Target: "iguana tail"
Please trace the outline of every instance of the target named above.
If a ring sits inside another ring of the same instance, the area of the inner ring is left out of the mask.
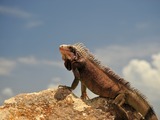
[[[126,97],[126,100],[128,104],[132,106],[134,109],[142,114],[145,120],[158,120],[158,119],[153,109],[146,100],[144,96],[140,94],[137,90],[135,90],[128,92],[128,93]]]

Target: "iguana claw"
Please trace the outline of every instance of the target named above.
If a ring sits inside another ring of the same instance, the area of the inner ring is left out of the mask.
[[[71,87],[64,85],[59,85],[58,88],[65,88],[70,90],[71,91],[72,91]]]

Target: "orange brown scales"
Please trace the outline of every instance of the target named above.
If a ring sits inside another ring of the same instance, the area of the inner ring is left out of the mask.
[[[145,118],[143,119],[150,120],[158,120],[152,108],[143,96],[135,89],[131,88],[129,82],[120,77],[116,74],[109,68],[102,65],[101,65],[100,61],[97,60],[82,43],[75,43],[77,44],[69,45],[60,45],[59,49],[62,55],[62,59],[64,60],[64,64],[67,70],[72,70],[73,73],[75,78],[71,86],[72,87],[67,87],[72,90],[76,88],[80,80],[81,84],[81,88],[82,96],[80,96],[84,99],[88,97],[86,93],[86,87],[94,93],[100,96],[114,99],[113,103],[120,107],[125,103],[131,106]]]

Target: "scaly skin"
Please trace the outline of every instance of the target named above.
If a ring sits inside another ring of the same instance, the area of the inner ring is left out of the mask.
[[[95,59],[93,55],[89,53],[88,49],[87,49],[82,45],[84,44],[77,43],[79,44],[69,45],[61,45],[59,48],[62,55],[62,60],[63,58],[64,62],[65,67],[70,71],[71,69],[73,73],[75,78],[71,86],[72,87],[68,87],[69,89],[74,90],[80,81],[81,83],[81,91],[82,93],[81,98],[85,99],[89,97],[87,96],[86,92],[86,88],[90,89],[92,92],[100,96],[114,99],[113,103],[120,107],[123,111],[123,109],[121,106],[125,103],[131,106],[145,118],[143,119],[150,120],[158,120],[153,110],[148,103],[140,93],[136,90],[131,88],[128,82],[121,78],[108,68],[101,65],[98,60]]]

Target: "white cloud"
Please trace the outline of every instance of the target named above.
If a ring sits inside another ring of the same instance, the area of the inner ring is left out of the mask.
[[[17,59],[17,61],[23,64],[34,65],[43,65],[56,66],[61,68],[62,66],[63,68],[63,63],[58,61],[54,61],[43,59],[37,59],[36,57],[32,56],[29,56],[25,57],[21,57]]]
[[[62,61],[54,61],[53,59],[53,61],[45,59],[39,59],[34,56],[29,56],[25,57],[20,57],[15,60],[11,60],[4,58],[0,58],[0,75],[1,75],[5,76],[10,75],[11,71],[13,71],[16,66],[21,64],[32,65],[40,65],[38,66],[42,65],[51,66],[55,67],[64,68]]]
[[[130,61],[128,65],[124,67],[123,72],[124,78],[128,80],[136,87],[145,93],[147,97],[151,99],[152,100],[159,99],[158,96],[160,96],[160,93],[156,91],[160,91],[160,69],[159,65],[160,59],[160,54],[156,54],[152,56],[152,62],[149,62],[145,60],[141,60],[135,59]]]
[[[117,60],[123,59],[127,57],[131,57],[133,56],[129,53],[131,52],[128,47],[124,46],[112,45],[114,46],[109,46],[102,48],[100,48],[96,49],[95,54],[99,60],[103,60],[101,61],[108,65],[111,65],[113,63],[115,64]]]
[[[6,97],[10,97],[13,96],[13,90],[11,88],[7,87],[8,88],[4,88],[2,91],[2,95]]]
[[[26,28],[31,28],[43,25],[43,22],[41,21],[30,21],[32,22],[28,22],[26,25]]]
[[[144,60],[140,60],[134,59],[135,60],[131,60],[130,62],[123,70],[124,77],[127,79],[138,83],[141,82],[147,87],[150,87],[158,90],[159,89],[160,91],[160,86],[159,88],[160,82],[160,74],[159,70],[152,67],[151,65],[152,64]]]
[[[10,87],[7,87],[3,89],[0,91],[0,105],[2,105],[4,101],[5,100],[13,96],[14,96],[14,92],[13,91]]]
[[[17,8],[13,8],[4,6],[0,6],[0,13],[12,15],[17,17],[26,18],[31,18],[32,15],[29,13],[25,11],[21,10]]]
[[[64,66],[62,62],[63,61],[55,61],[45,60],[41,60],[41,64],[49,65],[52,66],[56,66],[62,68],[64,68]]]
[[[9,75],[11,71],[12,71],[16,64],[16,62],[9,60],[8,60],[4,58],[0,58],[0,75]]]
[[[38,64],[39,63],[37,59],[33,56],[29,56],[27,57],[21,57],[16,60],[19,62],[25,64]]]
[[[34,15],[28,12],[18,8],[9,7],[5,6],[0,6],[0,13],[3,14],[14,16],[20,18],[22,18],[28,21],[27,22],[25,25],[26,28],[31,28],[40,26],[44,24],[45,23],[39,20],[35,20],[34,17]]]
[[[154,65],[154,67],[156,67],[157,69],[160,70],[160,53],[159,54],[156,54],[152,56],[152,59],[154,59],[154,61],[152,63]],[[160,72],[160,71],[159,72]]]
[[[113,45],[100,48],[97,48],[94,53],[98,59],[102,61],[105,65],[108,65],[113,67],[114,66],[121,68],[122,67],[128,63],[129,61],[130,60],[134,58],[143,58],[148,57],[154,53],[156,53],[160,51],[160,47],[159,46],[160,44],[149,43],[139,44],[134,43],[136,44],[124,45],[126,46],[122,45]]]

